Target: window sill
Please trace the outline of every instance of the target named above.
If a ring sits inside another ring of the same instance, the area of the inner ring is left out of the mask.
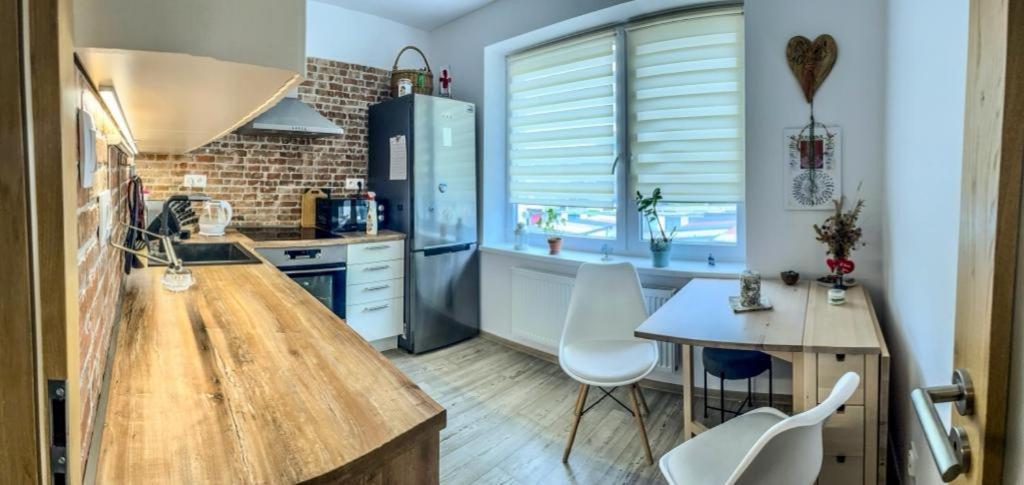
[[[546,248],[535,246],[527,246],[522,250],[514,250],[514,244],[508,243],[480,245],[480,252],[518,257],[549,263],[563,263],[568,264],[614,262],[631,262],[641,274],[675,277],[708,277],[712,278],[737,277],[745,270],[745,263],[729,262],[719,262],[714,266],[708,266],[706,261],[678,260],[671,261],[669,266],[664,268],[654,268],[650,257],[644,257],[617,255],[613,254],[610,261],[602,261],[603,255],[598,253],[568,250],[563,250],[557,255],[550,255]]]

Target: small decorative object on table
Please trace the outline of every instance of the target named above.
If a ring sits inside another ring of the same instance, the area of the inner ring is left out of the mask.
[[[526,231],[526,224],[522,222],[517,222],[514,229],[514,249],[518,251],[523,250],[525,245]]]
[[[772,309],[772,304],[768,299],[761,296],[761,277],[758,271],[746,270],[740,275],[740,295],[729,297],[730,305],[734,312],[738,313],[752,311]]]
[[[716,266],[716,261],[712,253],[709,252],[709,254],[707,258],[707,264],[710,268]]]
[[[832,273],[827,277],[834,288],[845,289],[849,286],[844,282],[844,276],[852,272],[855,268],[853,261],[849,259],[851,252],[865,244],[861,242],[862,230],[857,225],[858,219],[864,206],[864,200],[858,200],[850,211],[843,213],[843,199],[834,200],[835,211],[833,215],[827,218],[821,226],[815,224],[813,227],[817,235],[817,240],[826,244],[828,257],[826,263]]]
[[[601,251],[603,255],[601,261],[611,261],[612,257],[611,254],[613,250],[612,246],[606,243],[602,245]]]
[[[795,285],[799,280],[800,273],[790,270],[780,272],[780,276],[782,280],[786,285],[791,286]]]
[[[842,305],[845,301],[845,296],[846,290],[837,288],[833,288],[828,290],[828,300],[829,304],[834,305]]]
[[[540,226],[547,235],[547,241],[549,245],[549,254],[554,255],[559,254],[563,241],[561,237],[557,235],[557,228],[567,222],[565,218],[560,216],[553,208],[547,208],[541,213],[534,214],[531,218],[536,225]]]
[[[650,248],[652,255],[652,263],[655,268],[668,267],[671,257],[672,241],[677,228],[673,228],[671,232],[666,234],[664,225],[657,211],[657,203],[663,199],[660,188],[655,188],[650,197],[644,197],[640,191],[636,191],[637,210],[646,218],[650,240]],[[653,233],[655,226],[658,230],[658,234]]]

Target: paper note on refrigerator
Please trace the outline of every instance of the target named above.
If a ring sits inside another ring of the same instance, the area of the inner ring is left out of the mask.
[[[406,137],[403,135],[398,135],[390,138],[389,162],[390,168],[389,180],[407,180],[407,160]]]

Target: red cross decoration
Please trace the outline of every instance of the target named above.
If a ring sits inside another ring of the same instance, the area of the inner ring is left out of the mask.
[[[450,75],[449,68],[446,66],[441,68],[441,73],[439,77],[440,87],[440,95],[444,97],[451,97],[451,88],[452,78]]]

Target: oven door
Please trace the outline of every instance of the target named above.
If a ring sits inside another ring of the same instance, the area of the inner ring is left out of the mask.
[[[345,281],[346,265],[342,264],[298,266],[285,268],[281,268],[281,270],[341,318],[345,318],[345,303],[346,285]]]

